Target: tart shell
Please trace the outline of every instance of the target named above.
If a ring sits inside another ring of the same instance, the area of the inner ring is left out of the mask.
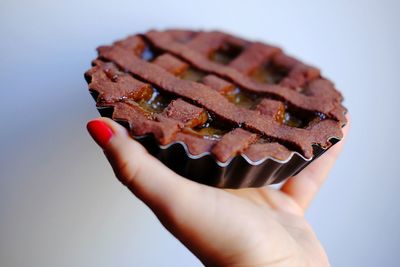
[[[139,142],[154,156],[175,172],[191,180],[208,185],[223,188],[257,187],[280,182],[298,173],[342,138],[341,128],[346,122],[346,109],[342,105],[343,97],[330,81],[322,77],[319,70],[287,55],[279,48],[258,42],[252,42],[216,31],[209,32],[180,30],[150,31],[144,34],[132,35],[109,46],[99,46],[97,59],[92,62],[92,68],[84,74],[100,114],[124,125],[135,139]]]
[[[169,168],[178,174],[191,180],[203,184],[220,188],[229,188],[233,189],[253,187],[261,187],[267,185],[279,183],[297,174],[312,162],[324,153],[341,139],[333,136],[328,140],[331,146],[324,148],[318,145],[313,145],[313,157],[308,159],[297,152],[292,152],[288,158],[284,160],[280,160],[270,157],[266,157],[257,161],[253,161],[243,154],[238,154],[226,162],[219,162],[209,151],[198,155],[192,155],[189,151],[186,144],[179,141],[173,142],[167,145],[160,145],[152,134],[143,136],[131,136],[137,141],[146,148],[149,153],[158,159]],[[98,107],[98,111],[102,116],[112,118],[113,107]],[[121,121],[117,121],[129,130],[130,126],[127,122]]]

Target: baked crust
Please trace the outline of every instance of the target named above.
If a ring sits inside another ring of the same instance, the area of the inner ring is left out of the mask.
[[[112,119],[128,122],[133,135],[138,136],[153,134],[161,146],[177,141],[185,143],[190,153],[194,155],[210,152],[219,162],[225,162],[241,152],[254,162],[269,156],[282,161],[289,157],[292,151],[296,151],[307,158],[313,158],[313,144],[327,149],[331,144],[328,140],[332,138],[342,139],[341,127],[346,123],[345,110],[341,103],[343,98],[331,82],[322,77],[319,70],[284,54],[281,49],[258,42],[250,42],[222,32],[199,32],[179,30],[151,31],[143,35],[131,36],[110,46],[102,46],[98,48],[98,58],[93,61],[93,67],[85,73],[90,90],[96,94],[97,107],[113,107]]]

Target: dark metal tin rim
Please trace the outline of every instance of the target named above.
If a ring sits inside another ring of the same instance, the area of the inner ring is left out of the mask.
[[[215,187],[226,188],[260,187],[266,185],[280,182],[298,173],[314,160],[320,156],[335,144],[341,140],[340,138],[333,136],[327,139],[332,144],[328,147],[324,148],[318,145],[313,145],[314,150],[314,154],[312,158],[306,158],[298,152],[292,152],[288,158],[284,160],[280,160],[270,157],[266,157],[257,161],[253,161],[243,154],[236,155],[226,162],[220,162],[209,152],[202,153],[198,155],[194,155],[190,153],[187,146],[184,142],[178,141],[173,142],[166,145],[160,145],[152,134],[141,136],[131,136],[144,146],[148,152],[160,160],[168,167],[180,175],[197,182]],[[112,111],[112,107],[98,107],[100,114],[106,117],[111,117]],[[120,122],[122,125],[127,126],[125,122]]]
[[[144,145],[151,154],[159,159],[170,168],[179,174],[194,181],[212,186],[223,188],[231,188],[260,187],[269,184],[278,183],[298,173],[314,160],[320,156],[341,139],[334,137],[328,138],[332,145],[327,148],[323,148],[319,146],[314,146],[314,155],[311,159],[307,159],[297,152],[293,152],[286,160],[278,160],[271,157],[266,157],[258,161],[252,161],[247,156],[240,154],[232,158],[228,162],[222,163],[217,160],[209,151],[198,155],[194,155],[189,152],[186,144],[180,141],[171,143],[167,145],[159,145],[153,136],[149,135],[144,136],[132,136],[138,141]]]
[[[244,159],[250,164],[255,166],[260,164],[266,161],[267,160],[272,160],[283,164],[289,162],[295,155],[301,158],[306,162],[311,161],[313,160],[315,156],[308,158],[305,157],[299,153],[294,151],[293,150],[286,160],[281,160],[268,156],[259,160],[255,161],[252,160],[242,153],[239,154],[225,162],[221,162],[216,159],[215,158],[215,162],[220,166],[223,167],[227,167],[235,157],[241,156]],[[202,157],[207,155],[211,155],[211,153],[210,152],[206,152],[196,155],[191,154],[187,146],[184,142],[180,141],[175,141],[165,145],[159,145],[160,149],[167,149],[171,146],[177,144],[178,144],[182,145],[185,150],[188,157],[194,159],[198,159]],[[340,138],[333,136],[328,138],[328,141],[333,144],[339,142]],[[138,140],[138,139],[146,137],[147,136],[134,136],[132,137]],[[323,148],[322,149],[326,150],[331,147]]]

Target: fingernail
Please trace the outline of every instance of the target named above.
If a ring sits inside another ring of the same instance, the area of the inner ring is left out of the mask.
[[[107,124],[102,121],[98,120],[92,120],[94,121],[90,121],[87,125],[87,130],[98,145],[103,148],[106,146],[113,135],[114,134]]]

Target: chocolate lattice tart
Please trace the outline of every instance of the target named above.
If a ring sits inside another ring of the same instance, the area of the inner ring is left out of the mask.
[[[342,105],[342,97],[330,81],[322,77],[319,70],[285,54],[279,48],[258,42],[251,42],[220,32],[201,32],[182,30],[150,31],[145,34],[131,36],[110,46],[98,47],[98,58],[92,62],[93,67],[84,74],[101,114],[124,124],[138,141],[173,170],[190,179],[218,187],[246,187],[278,182],[298,172],[313,160],[342,138],[342,128],[346,122],[345,114],[346,110]]]

